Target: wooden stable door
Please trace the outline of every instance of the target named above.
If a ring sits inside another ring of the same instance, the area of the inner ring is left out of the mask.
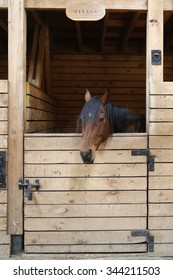
[[[24,200],[24,252],[29,253],[117,253],[147,252],[147,247],[146,236],[141,236],[142,232],[145,234],[147,229],[147,175],[148,171],[147,162],[147,157],[144,155],[132,156],[132,150],[147,149],[147,136],[144,134],[122,134],[111,137],[97,152],[94,164],[87,165],[83,164],[80,158],[79,149],[81,142],[81,136],[77,134],[26,134],[24,141],[24,168],[25,180],[29,180],[31,184],[38,180],[40,184],[40,188],[37,192],[32,186],[32,196],[29,188],[27,192],[27,196]],[[133,230],[139,230],[139,236],[131,236]]]

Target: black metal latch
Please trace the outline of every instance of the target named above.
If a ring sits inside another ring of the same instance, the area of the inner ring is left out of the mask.
[[[20,190],[24,189],[25,191],[25,196],[28,197],[28,200],[32,200],[32,187],[35,187],[37,192],[38,190],[39,192],[40,185],[39,180],[35,180],[35,182],[31,184],[29,181],[30,180],[25,180],[24,182],[21,178],[18,182],[18,185]]]
[[[0,151],[0,188],[6,188],[6,152],[4,151]]]
[[[148,252],[154,252],[154,236],[151,236],[149,230],[132,230],[131,232],[131,236],[135,237],[140,236],[146,236],[146,241],[148,245]]]
[[[154,171],[154,156],[150,154],[150,150],[148,149],[135,149],[131,151],[131,155],[134,156],[146,156],[147,158],[148,170],[150,171]]]
[[[161,65],[161,50],[151,50],[151,57],[152,65]]]

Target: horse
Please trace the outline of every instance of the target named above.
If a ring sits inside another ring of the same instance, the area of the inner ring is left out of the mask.
[[[84,164],[90,164],[94,162],[96,152],[100,145],[107,140],[110,135],[114,133],[127,133],[145,132],[146,128],[146,120],[145,115],[135,114],[129,112],[127,108],[117,106],[113,105],[109,102],[110,91],[108,88],[101,98],[97,96],[92,97],[90,92],[87,88],[85,95],[85,103],[79,116],[77,122],[77,128],[78,132],[82,131],[83,141],[82,146],[80,150],[80,155],[82,159]]]

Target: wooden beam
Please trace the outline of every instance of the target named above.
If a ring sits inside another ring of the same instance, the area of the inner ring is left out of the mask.
[[[75,23],[77,35],[78,46],[80,51],[84,50],[83,49],[82,35],[81,32],[81,23],[78,21],[75,22]]]
[[[148,0],[148,4],[147,25],[147,48],[146,55],[147,53],[146,70],[147,72],[146,76],[147,82],[146,86],[147,98],[147,106],[145,107],[149,108],[149,95],[155,92],[155,86],[156,82],[158,82],[162,83],[163,81],[163,0]],[[153,65],[152,62],[152,56],[151,54],[152,50],[160,50],[162,56],[161,60],[161,65]],[[147,112],[147,119],[149,119],[149,112]]]
[[[104,18],[104,23],[102,35],[101,42],[101,47],[100,48],[102,52],[104,48],[104,44],[106,36],[107,30],[107,26],[109,18],[109,13],[110,15],[109,11],[106,11],[106,14]]]
[[[47,23],[46,25],[46,31],[45,48],[45,81],[47,93],[50,95],[52,94],[52,85],[51,80],[52,82],[51,76],[52,78],[51,71],[51,59],[50,48],[50,44],[49,27]]]
[[[138,21],[139,18],[141,13],[139,12],[134,12],[130,21],[130,23],[129,23],[123,39],[121,48],[123,52],[123,50],[124,50],[127,43],[128,43],[128,39],[129,40],[134,29],[137,21]]]
[[[140,10],[147,10],[147,1],[145,0],[135,0],[131,1],[127,0],[116,1],[108,0],[107,1],[103,0],[100,0],[96,2],[98,2],[102,4],[106,9],[124,9],[129,10],[127,9]],[[25,7],[28,9],[40,8],[41,9],[49,9],[66,8],[67,4],[67,1],[65,0],[58,1],[56,0],[49,0],[45,1],[41,0],[27,0],[25,4]]]
[[[39,36],[40,27],[39,24],[36,24],[34,30],[34,34],[32,46],[31,57],[29,68],[28,81],[31,83],[33,83],[35,70],[36,65],[37,51]]]
[[[44,22],[39,12],[35,10],[34,10],[31,12],[34,18],[39,25],[43,26]]]
[[[8,8],[8,0],[0,0],[0,8]]]
[[[23,234],[23,192],[18,187],[18,180],[23,177],[23,145],[24,123],[25,92],[26,84],[26,76],[25,78],[26,67],[26,15],[24,7],[24,0],[8,0],[8,4],[9,42],[8,53],[9,57],[8,61],[10,62],[8,69],[9,88],[8,125],[8,233],[15,235],[19,235]]]

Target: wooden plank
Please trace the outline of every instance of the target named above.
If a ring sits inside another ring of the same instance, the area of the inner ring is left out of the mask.
[[[85,190],[93,190],[91,191],[98,190],[134,190],[132,191],[139,190],[146,190],[147,182],[147,178],[143,177],[133,177],[129,178],[129,177],[125,178],[121,177],[113,178],[103,178],[103,176],[100,180],[100,178],[72,178],[74,179],[69,178],[63,179],[65,178],[41,178],[40,182],[42,191],[43,190],[49,190],[47,191],[53,190],[58,191],[58,190],[62,191]],[[30,179],[27,176],[26,179]]]
[[[0,135],[0,149],[5,150],[3,149],[7,149],[7,136],[3,135]]]
[[[10,235],[7,235],[6,231],[0,231],[0,245],[5,244],[10,244]]]
[[[0,205],[0,217],[4,217],[7,216],[7,204],[1,204]],[[1,192],[0,194],[1,196]],[[0,202],[2,203],[2,201]],[[1,240],[1,239],[0,238],[0,240]]]
[[[150,123],[149,126],[149,134],[152,135],[173,135],[173,122],[165,123],[167,122],[158,122],[156,123]]]
[[[1,94],[0,92],[0,107],[7,107],[8,103],[8,98],[7,94]]]
[[[141,243],[146,241],[146,237],[133,237],[131,236],[131,232],[127,231],[104,231],[106,232],[100,231],[98,235],[98,231],[83,231],[79,232],[76,232],[74,236],[71,232],[67,232],[65,235],[64,232],[26,232],[25,235],[25,245],[43,245],[41,244],[48,245],[54,244],[57,245],[62,245],[69,244],[73,245],[77,244],[80,245],[99,244],[122,244],[124,243],[129,244],[127,243],[134,244]]]
[[[29,204],[27,200],[25,203],[24,214],[26,218],[33,217],[38,217],[42,218],[47,217],[99,217],[108,217],[112,216],[112,217],[116,215],[116,217],[133,216],[146,216],[147,214],[146,204],[130,204],[110,205],[106,204],[98,205],[81,205],[79,204],[78,206],[74,205],[47,205],[45,204],[44,206],[39,204],[35,205],[30,203]]]
[[[161,201],[159,200],[160,201],[156,201],[157,197],[155,199],[155,203],[153,204],[149,203],[149,216],[157,216],[159,217],[164,216],[164,217],[172,215],[173,211],[173,204],[166,203],[160,204],[162,203],[156,203]]]
[[[82,163],[82,161],[79,155],[79,151],[29,151],[25,151],[25,162],[26,164],[31,163],[39,164],[45,163],[43,164],[56,163]],[[95,163],[146,163],[146,156],[141,156],[135,157],[131,155],[131,151],[129,150],[124,150],[120,151],[116,150],[111,151],[109,150],[101,150],[97,152]]]
[[[1,120],[0,124],[0,128],[1,134],[7,134],[7,121],[3,121],[3,123]]]
[[[167,257],[165,258],[171,257],[172,260],[173,254],[173,244],[170,243],[166,244],[167,243],[163,243],[161,244],[155,244],[154,247],[154,253],[152,253],[150,254],[151,258],[153,256],[157,257],[161,256],[162,258],[165,257]]]
[[[0,93],[8,93],[8,81],[6,80],[0,80]]]
[[[26,132],[30,133],[37,132],[44,132],[45,130],[45,133],[49,131],[49,129],[51,129],[56,130],[57,122],[55,121],[32,121],[34,122],[30,121],[27,121],[26,124]]]
[[[55,107],[57,106],[57,102],[55,98],[54,100],[54,98],[49,96],[41,90],[38,88],[28,83],[26,83],[26,93],[29,95],[41,100],[46,102],[54,106]]]
[[[167,243],[173,243],[173,230],[153,230],[149,232],[152,234],[150,235],[154,236],[154,240],[156,244],[157,242],[157,244],[160,243],[160,244]]]
[[[30,165],[25,165],[25,177],[73,177],[99,177],[97,176],[106,177],[133,176],[147,176],[147,171],[146,164],[138,164],[135,163],[131,164],[109,164],[105,165],[101,164],[88,165],[80,164],[66,164],[68,165],[60,164],[56,164],[38,165],[34,164]],[[163,171],[163,167],[156,164],[156,169],[155,174],[159,174],[161,175]],[[165,164],[165,168],[165,173],[169,173],[170,176],[171,174],[170,172],[173,165]],[[169,171],[166,169],[169,168]]]
[[[121,3],[117,2],[113,2],[110,0],[106,1],[106,2],[103,0],[99,0],[99,3],[103,4],[103,6],[107,9],[123,9],[127,10],[131,9],[138,10],[146,10],[147,8],[147,4],[145,0],[134,0],[132,1],[122,0]],[[31,9],[35,8],[48,9],[66,8],[66,1],[59,1],[58,4],[56,0],[50,0],[46,1],[38,0],[37,1],[33,0],[27,0],[25,4],[25,7]]]
[[[25,138],[25,150],[75,150],[79,150],[82,142],[81,143],[82,139],[78,134],[70,134],[62,135],[51,134],[45,137],[43,135],[39,134],[27,135],[26,133]],[[105,149],[139,149],[146,148],[147,146],[147,140],[145,135],[130,134],[132,135],[130,136],[129,136],[121,134],[114,134],[113,136],[109,138],[106,142],[101,145],[100,150]]]
[[[68,192],[34,192],[33,198],[30,202],[30,204],[55,204],[59,205],[64,204],[69,204],[73,205],[80,204],[97,204],[126,203],[131,203],[133,200],[133,203],[146,203],[146,191],[138,191],[134,192],[130,191],[118,191],[114,190],[116,191],[100,191],[102,192],[96,191],[90,191],[88,192],[84,191],[76,192],[78,191]],[[25,203],[28,203],[27,198],[26,199]],[[152,197],[151,200],[152,202]]]
[[[25,63],[26,59],[26,13],[24,7],[24,0],[17,0],[14,2],[13,0],[9,0],[8,3],[9,42],[8,46],[9,46],[8,52],[10,64],[9,65],[9,85],[10,83],[9,92],[9,120],[8,133],[9,137],[8,146],[8,184],[10,187],[8,191],[9,214],[8,219],[8,232],[11,234],[23,234],[23,215],[22,211],[23,205],[23,193],[16,186],[16,182],[18,182],[19,178],[23,178],[23,144],[24,122],[25,93],[26,83]],[[19,221],[16,223],[13,221]]]
[[[155,165],[155,169],[153,173],[150,172],[150,176],[172,176],[172,173],[173,163],[156,163]]]
[[[167,190],[163,189],[165,190],[149,190],[149,202],[152,203],[156,202],[167,203],[173,202],[173,190]],[[170,214],[171,216],[171,213]]]
[[[28,79],[29,82],[32,83],[32,81],[34,78],[34,73],[36,61],[37,48],[39,35],[39,31],[40,27],[39,24],[36,24],[34,29],[34,33],[32,47],[31,56],[29,68]]]
[[[7,229],[7,219],[5,218],[1,218],[0,216],[0,231],[6,231]]]
[[[173,99],[173,95],[150,95],[150,108],[156,109],[157,108],[161,109],[163,108],[172,109]]]
[[[150,109],[150,121],[153,122],[171,122],[173,119],[173,110],[169,108],[170,109],[166,109],[163,108],[159,109]]]
[[[114,244],[106,245],[65,245],[56,245],[58,246],[52,245],[43,245],[39,246],[37,245],[29,246],[25,245],[25,252],[28,253],[59,253],[57,254],[64,253],[113,253],[120,253],[127,252],[131,253],[140,252],[146,252],[147,248],[146,244],[142,244],[136,244],[116,245],[112,245]]]
[[[6,260],[10,258],[10,245],[9,244],[7,245],[0,245],[0,259],[5,259]]]
[[[165,177],[167,176],[161,177],[162,176],[156,177],[151,177],[150,175],[149,180],[150,189],[173,189],[173,176],[169,176]]]
[[[150,148],[155,148],[155,149],[159,148],[172,149],[173,147],[173,136],[163,136],[159,135],[161,136],[151,136],[149,140],[149,144]]]
[[[6,121],[8,118],[8,109],[6,108],[0,108],[0,121]]]
[[[46,218],[42,219],[38,218],[33,218],[25,219],[25,231],[58,231],[69,230],[73,231],[73,230],[77,231],[80,230],[84,231],[89,230],[98,230],[96,231],[103,230],[101,231],[110,230],[124,230],[141,229],[145,229],[146,227],[146,218],[144,217],[135,217],[129,218],[131,217],[125,218],[126,217],[120,218],[115,218],[109,217],[111,218],[78,218],[74,219],[66,218]]]
[[[173,217],[150,217],[149,220],[149,229],[154,230],[166,229],[165,230],[173,229]]]

